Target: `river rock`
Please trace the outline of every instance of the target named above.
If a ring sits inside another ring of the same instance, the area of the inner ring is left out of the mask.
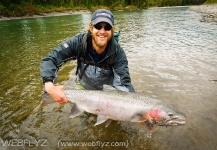
[[[202,13],[202,18],[199,20],[202,22],[217,22],[217,4],[211,4],[207,5],[204,5],[190,6],[189,9],[196,12],[201,13]]]

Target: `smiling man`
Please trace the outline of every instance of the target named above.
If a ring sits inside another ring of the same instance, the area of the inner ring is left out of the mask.
[[[125,52],[115,39],[114,34],[114,17],[112,13],[108,10],[104,9],[98,9],[93,13],[88,32],[83,34],[80,34],[65,41],[61,43],[58,47],[54,48],[51,52],[42,59],[41,64],[40,71],[43,82],[46,90],[49,95],[58,103],[64,103],[68,102],[68,101],[64,94],[64,87],[55,85],[57,74],[58,69],[67,61],[72,60],[77,60],[76,82],[80,85],[85,89],[90,90],[102,90],[104,85],[110,85],[114,87],[119,90],[129,92],[134,92],[134,89],[131,83],[131,81],[128,67],[128,63]]]

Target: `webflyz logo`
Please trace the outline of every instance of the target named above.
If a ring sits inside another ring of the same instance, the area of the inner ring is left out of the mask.
[[[27,139],[11,139],[9,140],[0,140],[0,147],[1,145],[4,147],[12,146],[10,147],[17,146],[47,146],[48,142],[47,144],[47,139],[43,139],[33,140],[34,141]]]
[[[111,18],[111,15],[107,13],[97,13],[96,16],[100,16],[98,15],[102,16],[106,16],[110,18]]]

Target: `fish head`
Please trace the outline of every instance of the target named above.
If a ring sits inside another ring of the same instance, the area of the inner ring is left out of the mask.
[[[161,126],[173,126],[184,125],[186,122],[186,116],[181,112],[180,112],[176,109],[169,105],[163,104],[165,105],[160,105],[156,106],[150,110],[145,114],[146,118],[149,122],[149,123],[154,124]]]

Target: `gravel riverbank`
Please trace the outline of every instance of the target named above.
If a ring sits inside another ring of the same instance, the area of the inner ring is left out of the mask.
[[[202,22],[217,22],[217,4],[211,4],[207,5],[204,5],[190,6],[189,9],[196,12],[201,13],[202,13],[202,18],[199,20]]]
[[[211,4],[207,5],[202,5],[190,6],[189,9],[196,12],[201,13],[202,13],[202,18],[199,20],[202,22],[217,22],[217,4]],[[75,14],[90,13],[90,11],[86,10],[83,10],[79,11],[72,11],[56,12],[48,13],[44,13],[37,15],[28,16],[16,17],[6,17],[0,16],[0,21],[9,20],[23,19],[30,18],[36,18],[43,17],[56,16],[71,15]]]
[[[47,17],[54,16],[58,16],[73,15],[86,13],[90,13],[90,11],[86,10],[82,10],[80,11],[68,11],[58,12],[46,13],[42,13],[38,15],[34,15],[30,16],[26,15],[28,16],[16,17],[6,17],[0,16],[0,21],[9,20],[23,19],[34,18]]]

